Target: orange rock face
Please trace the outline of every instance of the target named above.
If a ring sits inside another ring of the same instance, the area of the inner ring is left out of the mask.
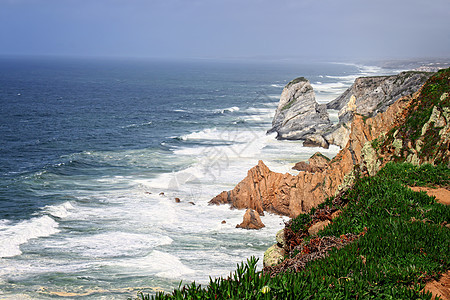
[[[236,228],[251,229],[259,229],[265,227],[260,218],[260,215],[255,211],[251,209],[247,209],[246,213],[244,214],[243,221],[241,224],[236,225]]]
[[[366,142],[370,141],[387,132],[404,119],[404,115],[414,97],[403,97],[389,107],[386,112],[378,114],[374,117],[366,119],[359,115],[355,115],[352,124],[350,136],[348,143],[330,162],[322,162],[310,161],[315,168],[314,173],[307,171],[301,171],[298,175],[284,174],[273,172],[260,160],[256,166],[249,170],[247,175],[232,191],[225,191],[213,198],[209,204],[230,204],[232,208],[242,209],[247,208],[255,209],[261,216],[266,211],[282,215],[293,217],[306,212],[321,203],[328,197],[333,196],[345,182],[345,176],[350,174],[356,164],[364,168],[367,162],[362,150]],[[321,170],[317,170],[318,164]]]

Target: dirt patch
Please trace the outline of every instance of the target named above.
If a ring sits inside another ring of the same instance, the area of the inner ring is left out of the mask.
[[[420,191],[424,191],[430,196],[435,196],[438,202],[446,205],[450,205],[450,190],[440,187],[436,188],[422,187],[409,187],[414,191],[418,192]]]
[[[433,295],[433,299],[436,299],[437,295],[438,296],[442,297],[439,299],[444,300],[450,300],[450,271],[447,271],[447,272],[443,274],[439,281],[434,280],[427,283],[424,289],[427,291],[431,292]]]

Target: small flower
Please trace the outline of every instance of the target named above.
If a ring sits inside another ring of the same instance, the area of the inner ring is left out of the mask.
[[[271,291],[269,290],[271,290],[269,286],[264,286],[263,288],[262,286],[261,293],[265,294],[269,292]]]

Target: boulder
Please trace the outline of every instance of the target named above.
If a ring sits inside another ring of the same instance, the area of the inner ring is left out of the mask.
[[[313,173],[317,171],[317,169],[310,166],[311,165],[303,161],[296,163],[292,169],[300,171],[304,171]]]
[[[327,166],[330,161],[330,159],[319,152],[316,152],[315,154],[308,159],[308,163],[307,163],[303,161],[296,163],[292,169],[300,171],[304,171],[312,173],[319,172],[323,171]]]
[[[240,224],[236,225],[236,228],[251,229],[259,229],[265,227],[265,226],[262,222],[258,213],[252,209],[247,209],[245,213],[243,218],[243,222]]]
[[[285,237],[284,233],[284,229],[282,229],[277,232],[276,237],[277,244],[279,247],[284,248],[286,245]]]
[[[306,147],[321,147],[327,149],[329,148],[329,144],[323,136],[319,134],[312,134],[314,135],[309,135],[305,137],[305,141],[303,142],[303,146]]]
[[[327,131],[324,135],[324,137],[329,144],[331,144],[339,146],[343,149],[347,144],[349,140],[350,129],[349,125],[345,124],[337,124]]]
[[[274,266],[280,263],[284,258],[285,253],[284,249],[280,247],[276,244],[274,244],[265,251],[263,261],[263,266],[265,267]]]

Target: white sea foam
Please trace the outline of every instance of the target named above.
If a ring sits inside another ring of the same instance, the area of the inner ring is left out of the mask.
[[[58,205],[46,206],[43,208],[43,211],[55,217],[62,218],[66,217],[70,214],[70,210],[73,210],[74,208],[71,202],[67,201],[62,204]]]
[[[168,278],[178,278],[184,275],[194,274],[196,272],[194,270],[184,265],[179,258],[171,254],[165,252],[154,250],[148,255],[144,257],[124,260],[113,263],[121,267],[130,268],[131,265],[133,269],[140,274],[143,272],[147,274],[153,274],[159,277]]]
[[[58,232],[59,232],[58,223],[52,218],[48,216],[41,216],[22,221],[12,225],[3,227],[0,232],[0,258],[16,256],[22,254],[20,247],[21,245],[27,243],[31,239],[49,236]]]
[[[148,122],[141,123],[131,124],[121,127],[123,128],[135,128],[145,126],[151,125],[152,123],[152,121],[148,121]]]
[[[349,85],[342,82],[337,82],[333,83],[328,83],[312,84],[313,87],[316,93],[319,92],[324,92],[337,94],[341,91],[344,91],[347,87],[348,89]]]
[[[215,128],[208,128],[203,130],[190,133],[191,134],[184,135],[179,138],[182,140],[209,140],[214,140],[221,139],[217,129]]]
[[[328,109],[327,111],[328,111],[330,121],[334,123],[335,124],[337,124],[339,122],[339,118],[338,113],[339,115],[339,110]]]
[[[256,114],[263,114],[274,113],[274,107],[276,108],[278,105],[278,103],[271,103],[269,108],[269,105],[265,106],[267,107],[251,107],[247,109],[246,110],[247,113]]]
[[[235,106],[231,107],[223,109],[216,110],[217,113],[223,113],[221,114],[228,112],[235,112],[240,110],[240,108]]]
[[[377,66],[373,66],[357,65],[360,70],[361,74],[361,75],[365,76],[369,76],[377,74],[379,74],[383,73],[383,69],[382,68]]]
[[[343,81],[331,83],[315,83],[311,85],[313,86],[315,93],[317,102],[320,103],[327,103],[333,100],[345,91],[353,82],[353,79],[351,82],[347,82]]]
[[[283,88],[286,86],[283,84],[271,84],[270,86],[272,87]]]
[[[181,136],[180,139],[185,141],[192,140],[220,141],[227,142],[248,142],[248,138],[254,137],[255,135],[258,136],[261,132],[256,132],[252,130],[243,130],[234,126],[230,126],[229,128],[221,129],[213,128],[209,128],[199,131],[194,132],[186,135]],[[176,150],[174,154],[183,154],[182,150]]]
[[[56,241],[46,247],[55,249],[58,248],[65,251],[77,253],[77,254],[82,256],[102,258],[126,256],[132,256],[147,252],[151,249],[158,246],[171,244],[174,241],[169,237],[156,234],[152,235],[148,234],[142,234],[123,232],[112,231],[99,234],[69,237],[62,240]]]

